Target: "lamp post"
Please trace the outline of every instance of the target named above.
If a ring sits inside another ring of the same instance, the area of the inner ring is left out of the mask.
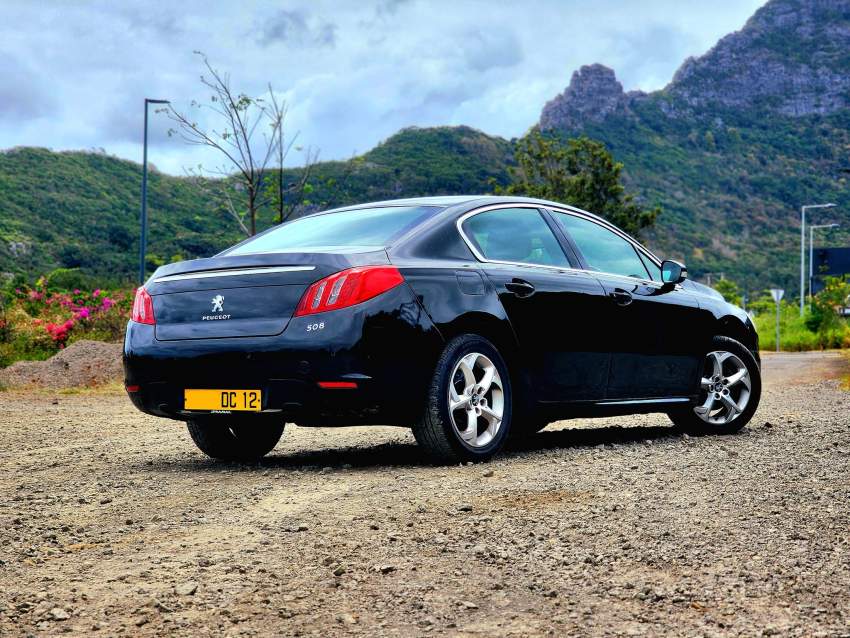
[[[800,269],[800,316],[804,314],[805,292],[805,234],[806,214],[807,210],[832,208],[837,205],[833,203],[826,204],[806,205],[801,206],[801,246]]]
[[[139,285],[143,285],[145,280],[145,263],[147,231],[147,179],[148,169],[147,158],[148,136],[148,108],[149,104],[168,104],[169,100],[150,99],[145,97],[144,104],[144,131],[143,154],[143,170],[140,221],[140,243],[139,266]]]

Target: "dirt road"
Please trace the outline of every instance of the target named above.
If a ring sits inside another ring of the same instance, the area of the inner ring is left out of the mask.
[[[297,635],[302,636],[757,635],[850,636],[850,395],[837,380],[818,380],[841,362],[810,355],[766,356],[766,386],[762,406],[751,425],[737,436],[688,438],[671,432],[665,417],[656,415],[557,424],[489,465],[437,468],[421,465],[411,435],[400,429],[289,430],[271,457],[258,466],[217,465],[197,453],[181,425],[138,414],[120,393],[0,393],[0,635]]]

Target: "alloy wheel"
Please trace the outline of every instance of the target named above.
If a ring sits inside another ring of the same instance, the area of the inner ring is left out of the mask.
[[[472,448],[481,448],[492,442],[502,426],[504,407],[504,391],[500,375],[494,363],[485,355],[478,353],[471,353],[462,357],[455,366],[450,378],[448,393],[450,418],[453,428],[462,441]]]
[[[700,403],[693,409],[697,416],[705,422],[712,425],[724,425],[732,422],[745,410],[750,398],[752,384],[749,371],[741,359],[733,353],[722,351],[713,351],[706,356],[701,381]]]

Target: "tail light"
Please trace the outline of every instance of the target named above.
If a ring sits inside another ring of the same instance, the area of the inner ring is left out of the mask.
[[[402,283],[404,280],[397,268],[390,266],[364,266],[347,269],[329,276],[316,282],[309,287],[298,304],[294,316],[308,315],[348,307],[375,297]]]
[[[138,323],[154,325],[155,321],[152,299],[148,292],[141,286],[137,289],[132,310],[131,320]]]

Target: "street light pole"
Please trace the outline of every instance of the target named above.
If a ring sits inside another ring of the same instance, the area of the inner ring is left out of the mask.
[[[827,204],[805,205],[801,206],[801,242],[800,265],[800,316],[804,314],[805,292],[805,234],[806,214],[807,210],[831,208],[837,206],[833,202]]]
[[[817,229],[832,229],[840,227],[839,223],[830,223],[832,224],[810,225],[809,259],[809,289],[810,295],[813,295],[813,251],[814,231]]]
[[[145,283],[145,265],[147,233],[147,184],[148,166],[147,159],[148,137],[148,108],[149,104],[168,104],[169,100],[150,99],[145,97],[144,104],[144,130],[143,153],[143,168],[141,201],[140,224],[140,242],[139,265],[139,286]]]

